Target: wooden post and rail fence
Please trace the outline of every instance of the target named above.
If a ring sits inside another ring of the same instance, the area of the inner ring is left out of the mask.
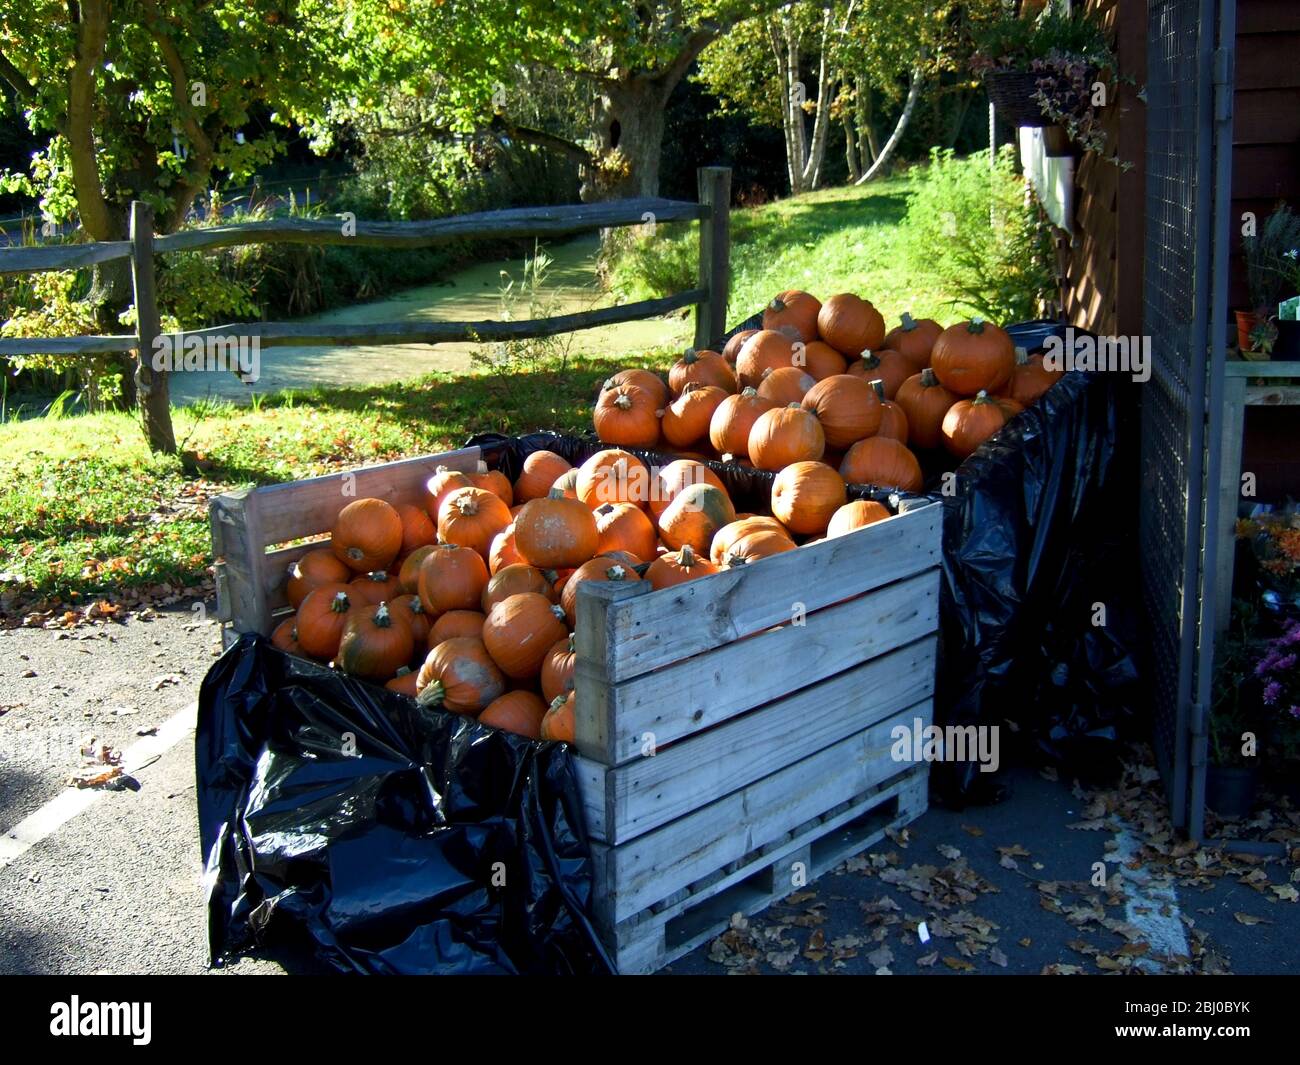
[[[81,269],[124,258],[131,260],[137,327],[135,334],[97,336],[0,338],[0,357],[40,354],[72,356],[135,352],[137,392],[151,448],[175,451],[170,425],[168,371],[153,369],[152,355],[161,336],[178,352],[186,339],[196,337],[256,341],[260,347],[380,345],[463,341],[494,342],[546,336],[654,317],[685,307],[695,306],[694,346],[702,348],[718,343],[726,332],[730,248],[729,209],[731,170],[707,167],[698,169],[698,202],[643,198],[580,205],[499,210],[418,222],[376,222],[286,218],[192,229],[161,236],[153,234],[151,207],[139,201],[131,203],[129,240],[76,244],[0,248],[0,275]],[[521,321],[431,321],[347,324],[266,322],[220,325],[173,334],[161,333],[153,256],[170,252],[205,251],[258,243],[287,243],[401,248],[417,248],[470,239],[558,238],[606,228],[699,220],[698,286],[672,295],[588,311]]]

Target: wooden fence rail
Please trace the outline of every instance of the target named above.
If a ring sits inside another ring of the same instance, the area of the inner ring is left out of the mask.
[[[583,205],[502,210],[421,222],[366,222],[343,216],[337,219],[281,219],[206,228],[155,237],[150,207],[142,203],[132,203],[132,240],[0,249],[0,275],[82,268],[120,259],[132,260],[138,328],[136,335],[0,339],[0,356],[39,354],[73,356],[134,351],[139,355],[154,351],[157,338],[218,337],[234,340],[256,339],[260,346],[398,344],[468,341],[490,342],[546,336],[657,316],[687,306],[695,306],[695,347],[702,348],[718,342],[725,333],[728,292],[730,169],[711,167],[698,170],[699,202],[646,198]],[[323,323],[261,323],[221,325],[179,334],[161,334],[152,263],[155,254],[184,251],[206,251],[257,243],[278,243],[405,248],[424,247],[457,240],[566,236],[600,229],[688,220],[700,220],[699,284],[695,288],[660,298],[583,312],[521,321],[390,322],[347,325]],[[137,379],[155,394],[166,391],[166,374],[152,371],[140,357]]]

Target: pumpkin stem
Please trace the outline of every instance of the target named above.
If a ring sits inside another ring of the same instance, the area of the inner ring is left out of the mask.
[[[417,693],[416,700],[421,706],[436,706],[443,702],[445,695],[445,690],[441,681],[434,680]]]
[[[559,578],[558,572],[554,569],[544,569],[540,571],[544,577],[549,583],[554,584]]]
[[[616,564],[605,571],[606,578],[611,581],[620,581],[626,579],[626,570],[622,565]]]
[[[917,327],[917,323],[909,312],[904,311],[901,316],[901,328],[906,332],[914,331]]]
[[[752,386],[746,386],[741,392],[741,396],[744,398],[753,398],[757,396],[757,390]]]
[[[480,459],[477,463],[476,472],[481,475],[489,472],[488,466],[486,462]]]
[[[397,669],[396,674],[399,677],[404,676],[410,673],[412,669],[408,666],[404,665]]]
[[[771,311],[778,313],[782,312],[786,310],[787,304],[778,297],[774,297],[769,304],[768,307]]]
[[[334,613],[346,613],[350,608],[351,604],[348,596],[345,592],[339,591],[335,595],[331,603],[331,611]]]
[[[938,386],[938,381],[932,369],[926,366],[921,373],[921,385],[927,388]]]
[[[547,498],[554,500],[558,500],[567,498],[563,490],[553,485],[547,492]]]
[[[974,316],[968,324],[968,332],[978,335],[984,331],[985,321],[981,316]]]
[[[980,390],[972,400],[973,404],[982,404],[992,402],[992,401],[985,390]]]
[[[632,409],[633,404],[631,398],[625,393],[621,393],[615,398],[614,405],[619,409],[625,411]]]
[[[364,553],[360,548],[353,546],[346,549],[346,553],[348,557],[355,561],[361,561],[364,557]]]
[[[787,409],[803,409],[801,403],[797,402],[792,402],[787,405]]]
[[[685,364],[690,365],[698,361],[698,354],[695,348],[687,348],[682,356],[682,360]]]
[[[1016,365],[1021,366],[1027,365],[1029,361],[1027,350],[1023,347],[1015,346],[1015,355]]]
[[[736,554],[729,554],[725,560],[725,568],[738,568],[742,566],[748,565],[748,559],[744,556]]]
[[[454,500],[455,505],[458,511],[464,516],[472,516],[478,513],[479,509],[478,503],[473,495],[467,492]]]
[[[566,621],[566,615],[563,607],[557,604],[553,604],[550,608],[551,612],[561,621]]]
[[[685,568],[689,568],[693,566],[697,563],[697,559],[694,550],[689,544],[685,544],[679,550],[678,555],[679,565]]]
[[[390,627],[392,623],[392,619],[386,602],[381,601],[374,615],[373,619],[374,623],[377,627],[384,628]]]
[[[861,361],[865,369],[874,369],[880,365],[880,361],[871,349],[864,349],[861,353]]]
[[[563,707],[567,701],[567,697],[563,695],[558,695],[551,701],[549,709],[558,713]]]
[[[379,570],[377,571],[372,571],[367,575],[369,579],[379,582],[386,582],[388,579],[388,573],[384,570]]]
[[[883,380],[879,379],[874,379],[869,382],[879,401],[884,402],[886,399]]]
[[[418,596],[412,596],[407,608],[414,614],[420,614],[425,613],[422,603]]]
[[[594,513],[603,517],[608,515],[614,512],[614,508],[612,504],[605,502],[595,509]]]

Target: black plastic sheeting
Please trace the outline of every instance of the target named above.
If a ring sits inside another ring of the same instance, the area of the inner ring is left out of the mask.
[[[214,964],[279,940],[299,947],[304,932],[316,961],[339,971],[379,974],[509,973],[588,974],[611,971],[586,915],[590,912],[591,872],[576,781],[567,745],[534,742],[477,724],[469,717],[423,710],[407,697],[280,652],[261,636],[245,635],[209,670],[200,692],[196,756],[201,843],[205,857],[210,955]]]

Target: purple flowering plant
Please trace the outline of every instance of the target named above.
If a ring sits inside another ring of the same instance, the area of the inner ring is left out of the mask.
[[[1256,658],[1253,673],[1260,686],[1265,722],[1272,725],[1275,736],[1288,760],[1300,756],[1300,619],[1289,619],[1281,634],[1265,642]]]

